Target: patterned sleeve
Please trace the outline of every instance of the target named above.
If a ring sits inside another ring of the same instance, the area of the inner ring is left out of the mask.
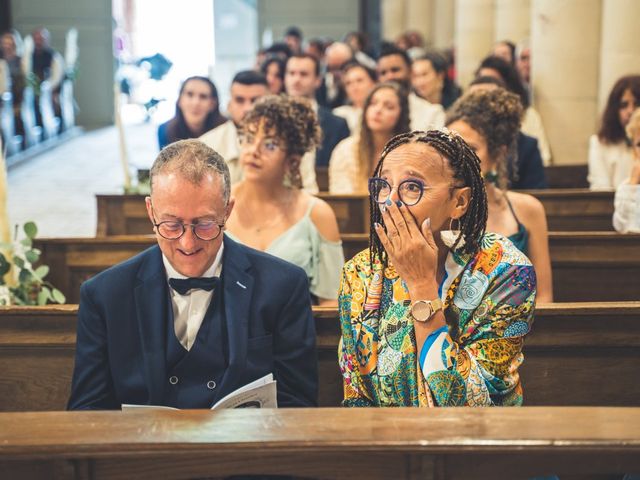
[[[529,332],[533,319],[536,290],[536,282],[534,269],[525,257],[502,243],[495,243],[491,249],[481,252],[472,268],[464,270],[451,298],[447,298],[448,305],[446,314],[449,325],[457,324],[456,328],[435,332],[426,340],[421,353],[420,364],[427,388],[434,403],[441,406],[463,406],[522,405],[522,391],[518,370],[523,361],[522,347],[525,335]],[[505,262],[505,256],[512,257]]]
[[[342,405],[348,407],[373,406],[372,400],[365,395],[360,374],[356,352],[356,342],[358,341],[357,326],[352,324],[352,314],[358,312],[352,312],[352,306],[359,310],[362,305],[352,296],[352,281],[359,281],[357,272],[351,260],[343,266],[338,299],[339,318],[342,334],[338,348],[339,364],[343,378],[344,398]]]

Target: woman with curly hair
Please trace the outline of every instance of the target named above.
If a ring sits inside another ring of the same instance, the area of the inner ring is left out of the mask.
[[[240,160],[243,170],[243,180],[234,186],[232,194],[235,198],[235,207],[227,223],[226,231],[235,239],[249,246],[281,258],[303,268],[309,277],[310,291],[318,305],[336,305],[340,269],[345,262],[335,214],[327,203],[303,191],[299,167],[302,156],[320,143],[320,130],[316,116],[310,104],[304,99],[282,96],[269,95],[259,100],[243,119],[239,132]]]
[[[344,387],[344,406],[497,406],[520,405],[524,398],[518,370],[523,361],[522,346],[533,320],[536,289],[535,273],[528,259],[501,235],[485,232],[487,217],[487,198],[478,157],[459,135],[438,130],[426,132],[416,131],[396,136],[387,144],[369,182],[371,234],[369,248],[359,253],[344,265],[339,298],[339,311],[342,336],[338,352]]]
[[[461,135],[480,159],[488,201],[488,213],[487,230],[503,235],[511,240],[515,246],[530,258],[536,272],[538,288],[538,301],[543,302],[551,302],[553,297],[551,268],[548,241],[548,231],[545,211],[541,202],[531,195],[507,191],[508,171],[507,158],[514,158],[511,154],[515,148],[522,115],[522,104],[516,95],[501,88],[473,91],[462,97],[452,106],[447,115],[447,126]]]
[[[600,128],[597,134],[591,136],[589,143],[588,166],[589,166],[588,181],[592,190],[608,190],[615,189],[627,179],[630,173],[633,162],[633,151],[625,134],[625,129],[634,110],[640,106],[640,75],[630,75],[621,78],[616,82],[611,91],[603,114]]]
[[[329,166],[329,191],[333,194],[342,194],[365,193],[367,188],[367,181],[386,143],[395,135],[409,131],[409,109],[407,95],[401,86],[395,82],[385,82],[374,87],[367,97],[364,103],[361,116],[359,133],[350,136],[340,142],[332,153]]]

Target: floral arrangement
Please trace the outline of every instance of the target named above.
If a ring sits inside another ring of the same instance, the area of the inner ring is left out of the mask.
[[[43,265],[34,268],[40,257],[41,251],[33,247],[33,240],[37,234],[37,225],[33,222],[26,222],[23,227],[25,238],[18,240],[18,226],[16,225],[14,243],[0,243],[0,247],[3,251],[0,255],[0,305],[44,305],[48,303],[65,303],[65,297],[61,291],[56,288],[49,282],[44,279],[49,272],[49,266]]]

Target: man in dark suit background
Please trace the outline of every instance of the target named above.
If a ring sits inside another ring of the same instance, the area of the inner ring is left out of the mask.
[[[228,168],[220,155],[197,140],[184,140],[170,145],[161,151],[151,170],[151,194],[146,200],[148,214],[159,244],[97,275],[82,285],[78,320],[76,358],[69,409],[118,409],[123,403],[160,405],[182,408],[209,408],[217,401],[234,390],[269,373],[275,376],[279,406],[315,406],[317,394],[317,372],[314,325],[311,310],[307,276],[303,270],[279,259],[238,244],[223,234],[224,225],[233,207]]]
[[[307,98],[311,101],[317,111],[320,127],[322,131],[322,143],[316,154],[316,160],[315,165],[321,167],[327,167],[333,150],[339,142],[350,135],[348,125],[344,119],[335,115],[328,109],[318,105],[315,99],[317,90],[322,82],[319,61],[314,57],[307,54],[299,54],[289,58],[286,65],[285,76],[285,88],[288,95]]]

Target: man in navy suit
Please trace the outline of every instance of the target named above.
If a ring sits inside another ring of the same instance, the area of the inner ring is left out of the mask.
[[[273,373],[277,386],[278,405],[284,407],[317,405],[317,371],[314,325],[311,310],[307,276],[302,269],[274,257],[238,244],[223,234],[224,225],[235,203],[230,193],[229,170],[221,156],[198,140],[184,140],[170,145],[161,151],[151,170],[151,194],[146,199],[147,210],[159,244],[97,275],[82,285],[78,321],[76,355],[69,409],[119,409],[122,404],[164,405],[179,408],[209,408],[218,400],[238,388],[269,373]]]
[[[327,167],[333,150],[339,142],[350,135],[350,131],[348,125],[344,119],[335,115],[328,109],[316,103],[316,91],[322,83],[319,61],[314,57],[307,54],[299,54],[289,58],[286,65],[285,76],[285,88],[288,95],[299,97],[303,97],[311,101],[317,113],[322,135],[322,143],[316,154],[315,166],[320,167]]]

